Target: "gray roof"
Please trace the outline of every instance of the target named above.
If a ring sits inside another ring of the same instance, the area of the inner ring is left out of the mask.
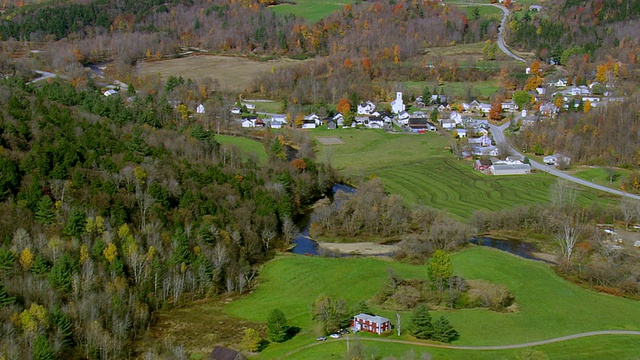
[[[511,164],[513,165],[505,164],[495,164],[491,167],[495,170],[499,170],[497,171],[504,170],[502,171],[511,170],[518,170],[531,169],[531,168],[530,164]]]
[[[381,324],[386,322],[390,322],[390,320],[386,318],[379,316],[375,316],[367,314],[362,313],[357,315],[356,314],[355,318],[359,318],[364,320]]]

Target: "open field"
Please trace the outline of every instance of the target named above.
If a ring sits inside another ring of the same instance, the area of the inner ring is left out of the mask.
[[[456,99],[463,99],[459,101],[464,101],[466,95],[467,89],[472,88],[472,93],[480,95],[476,100],[489,99],[492,94],[496,93],[499,89],[499,80],[488,80],[486,81],[477,81],[472,83],[458,82],[448,82],[441,84],[437,84],[437,82],[417,81],[408,81],[404,83],[409,93],[414,93],[421,94],[425,87],[428,87],[431,93],[437,85],[439,93],[446,94],[453,93]]]
[[[282,4],[270,7],[274,12],[281,15],[293,14],[306,19],[310,23],[315,23],[328,15],[335,10],[342,9],[347,4],[352,3],[355,1],[343,0],[294,0],[295,4]]]
[[[264,101],[242,100],[246,103],[255,105],[256,112],[261,113],[281,113],[282,111],[283,103],[280,101]]]
[[[482,279],[506,285],[515,296],[520,311],[513,313],[498,313],[481,309],[473,309],[433,312],[434,316],[445,315],[462,336],[453,345],[502,345],[522,343],[589,331],[613,329],[640,330],[640,302],[589,291],[561,279],[544,263],[526,260],[491,248],[473,247],[452,256],[454,273],[469,279]],[[271,344],[258,358],[281,358],[285,354],[302,346],[314,343],[319,331],[316,323],[311,320],[308,307],[318,295],[323,294],[344,299],[350,307],[362,300],[369,300],[383,285],[387,278],[386,269],[391,268],[400,276],[406,278],[426,278],[425,265],[409,265],[378,258],[328,258],[293,256],[288,255],[268,263],[261,272],[259,289],[247,297],[231,303],[224,309],[231,315],[253,322],[265,322],[269,311],[279,307],[286,315],[290,324],[301,328],[301,332],[294,338],[282,344]],[[640,343],[637,336],[633,342],[626,336],[607,336],[603,338],[591,338],[544,346],[543,349],[553,360],[563,354],[577,354],[586,343],[609,344],[613,338],[621,345],[619,349],[609,345],[602,348],[586,346],[596,354],[619,354],[623,359],[640,351]],[[331,353],[340,354],[347,344],[334,345],[330,342],[296,353],[293,358],[324,358],[315,355],[323,353],[326,359]],[[516,350],[496,352],[477,352],[485,359],[491,354],[512,358]],[[379,348],[394,348],[402,354],[414,346],[385,344]],[[387,311],[376,311],[381,315],[388,317],[395,323],[395,313]],[[413,340],[409,335],[403,335],[399,338],[394,334],[385,339]],[[436,350],[454,358],[463,352]],[[405,313],[402,317],[406,322],[411,314]],[[370,334],[363,337],[377,338]]]
[[[619,168],[614,168],[608,169],[605,167],[596,167],[592,168],[588,167],[581,167],[571,171],[572,175],[579,178],[587,181],[591,181],[597,184],[616,189],[620,189],[621,182],[624,180],[631,174],[631,171]],[[610,175],[613,175],[614,180],[611,182]]]
[[[207,55],[200,55],[181,58],[157,61],[139,63],[138,68],[142,75],[152,76],[158,74],[164,78],[171,76],[181,76],[186,79],[200,79],[208,77],[218,81],[221,89],[231,91],[241,92],[251,85],[252,81],[259,75],[271,71],[275,68],[290,66],[301,63],[300,60],[285,59],[266,61],[256,61],[241,57],[234,57]]]
[[[505,66],[512,66],[521,67],[524,74],[526,65],[515,61],[500,51],[496,55],[496,60],[490,61],[484,60],[483,49],[485,42],[476,42],[478,43],[458,44],[454,46],[450,46],[427,48],[424,51],[423,59],[428,63],[442,59],[447,63],[457,62],[462,67],[468,67],[472,62],[475,67],[481,69],[491,69],[498,71]]]
[[[383,131],[347,129],[334,130],[318,129],[310,133],[315,137],[337,137],[344,141],[343,145],[317,146],[319,159],[330,163],[348,179],[354,182],[375,176],[383,181],[386,191],[402,195],[406,203],[422,204],[441,209],[446,209],[452,214],[461,218],[469,219],[476,210],[498,210],[526,204],[550,202],[550,186],[556,182],[556,178],[544,173],[519,176],[487,176],[472,169],[472,162],[459,160],[445,148],[450,145],[450,137],[436,133],[421,134],[390,134]],[[584,204],[598,203],[605,204],[617,203],[617,201],[585,189],[579,192],[578,202]]]
[[[397,358],[410,353],[417,355],[413,358],[420,358],[421,353],[429,353],[434,359],[497,360],[529,359],[523,355],[528,351],[535,350],[543,353],[553,359],[581,359],[586,360],[619,359],[638,360],[638,336],[629,336],[613,335],[609,336],[593,337],[540,346],[534,348],[494,351],[484,351],[452,350],[392,343],[380,343],[372,341],[351,339],[351,346],[364,346],[365,358],[370,354],[382,358],[386,356],[393,356]],[[345,351],[347,342],[331,340],[287,357],[291,359],[315,359],[340,357]]]
[[[242,150],[247,155],[251,154],[255,154],[258,164],[266,164],[268,157],[264,148],[263,144],[257,141],[241,137],[232,136],[226,135],[216,135],[215,138],[221,145],[230,145],[235,146]]]

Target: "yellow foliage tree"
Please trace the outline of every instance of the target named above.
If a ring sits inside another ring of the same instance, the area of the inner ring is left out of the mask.
[[[583,109],[584,113],[588,113],[591,109],[592,108],[592,104],[591,101],[587,100],[586,100],[583,105]]]
[[[303,114],[298,114],[296,117],[295,121],[296,127],[302,127],[302,126],[304,122],[304,118]]]
[[[88,247],[86,244],[82,244],[80,247],[80,253],[79,264],[81,265],[89,258],[89,254]]]
[[[103,254],[107,260],[110,264],[114,261],[117,255],[117,249],[114,243],[110,243],[103,251]]]
[[[25,309],[19,316],[20,322],[21,327],[26,331],[24,332],[34,333],[40,328],[47,328],[49,324],[47,310],[41,305],[35,304],[37,303],[32,303],[29,309]]]
[[[19,261],[20,265],[22,266],[24,270],[30,270],[34,263],[34,256],[29,247],[26,247],[21,253]]]

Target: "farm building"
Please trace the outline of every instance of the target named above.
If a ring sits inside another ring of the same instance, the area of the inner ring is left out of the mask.
[[[475,170],[480,171],[484,171],[488,170],[491,166],[492,164],[491,160],[487,159],[479,159],[475,161],[473,166]]]
[[[246,357],[234,350],[221,346],[216,346],[210,354],[209,356],[209,360],[246,360]]]
[[[352,321],[352,327],[357,331],[364,331],[372,333],[380,334],[386,331],[391,330],[390,320],[386,318],[379,316],[374,316],[362,313],[355,316]]]
[[[492,175],[514,175],[527,174],[531,173],[531,166],[528,164],[495,164],[490,166],[489,170]]]

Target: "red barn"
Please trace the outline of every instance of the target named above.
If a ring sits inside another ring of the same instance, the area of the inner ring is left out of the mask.
[[[353,328],[357,331],[366,331],[372,333],[380,334],[386,331],[391,330],[390,320],[386,318],[379,316],[374,316],[362,313],[355,316],[352,322]]]

